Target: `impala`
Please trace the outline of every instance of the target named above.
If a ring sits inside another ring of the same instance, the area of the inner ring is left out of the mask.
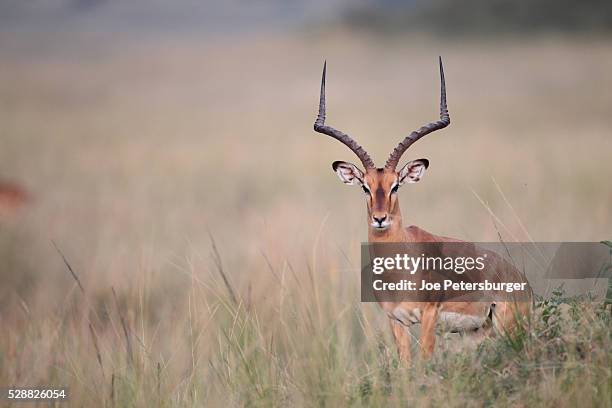
[[[24,189],[17,185],[9,182],[4,182],[0,180],[0,221],[13,218],[30,200],[30,196]]]
[[[335,161],[331,166],[344,184],[359,186],[365,194],[367,207],[368,239],[369,243],[390,242],[409,243],[464,242],[456,239],[435,235],[413,225],[404,228],[403,218],[400,210],[398,190],[403,185],[418,182],[424,175],[429,165],[429,160],[423,158],[409,161],[398,170],[398,165],[403,154],[411,145],[426,135],[446,127],[451,123],[447,107],[444,73],[441,57],[439,63],[441,85],[440,120],[426,124],[403,139],[391,153],[383,168],[377,168],[368,153],[350,136],[325,124],[326,107],[325,98],[326,63],[323,68],[318,115],[314,124],[315,131],[329,136],[345,144],[360,160],[363,166],[363,170],[354,164],[342,161]],[[438,323],[443,322],[450,331],[482,336],[491,333],[493,328],[504,331],[513,329],[517,324],[517,317],[524,316],[528,313],[531,303],[526,301],[521,302],[509,301],[487,302],[434,302],[378,301],[389,318],[394,339],[397,347],[400,360],[405,363],[410,361],[411,335],[407,329],[414,324],[421,323],[420,351],[425,359],[431,356],[435,345],[435,330]],[[518,271],[513,266],[508,273],[508,269],[488,272],[517,275]]]

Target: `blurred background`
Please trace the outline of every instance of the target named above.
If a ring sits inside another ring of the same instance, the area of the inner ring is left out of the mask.
[[[36,315],[42,320],[81,303],[72,298],[81,291],[51,242],[55,243],[78,275],[90,303],[104,311],[114,287],[128,320],[136,325],[138,311],[152,325],[185,315],[193,281],[221,280],[216,270],[220,258],[234,291],[251,296],[264,309],[273,296],[269,285],[287,265],[295,265],[296,273],[334,279],[347,302],[358,303],[359,242],[366,240],[365,204],[361,190],[342,185],[330,168],[333,160],[359,161],[342,144],[313,131],[323,60],[327,60],[328,123],[352,135],[381,166],[394,146],[409,132],[438,117],[438,54],[444,57],[451,126],[420,141],[405,154],[403,160],[426,157],[432,165],[421,183],[404,187],[400,194],[405,224],[416,224],[430,232],[475,241],[596,241],[610,238],[612,227],[612,114],[612,3],[599,0],[579,1],[442,0],[430,1],[280,1],[2,0],[0,9],[0,322],[14,331],[0,340],[4,354],[20,364],[3,364],[2,378],[45,379],[53,366],[40,344],[11,355],[24,339],[26,323]],[[177,339],[153,339],[149,345],[161,354]]]

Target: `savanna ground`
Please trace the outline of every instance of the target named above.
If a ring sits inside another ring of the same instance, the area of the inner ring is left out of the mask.
[[[560,293],[540,305],[523,332],[487,341],[477,348],[458,349],[440,336],[434,360],[400,368],[384,317],[376,305],[359,303],[359,243],[365,239],[365,205],[360,191],[342,186],[330,169],[332,160],[357,160],[340,144],[312,130],[323,58],[328,60],[328,122],[356,137],[380,164],[405,133],[436,117],[438,100],[437,54],[444,55],[452,126],[417,143],[404,158],[429,157],[431,166],[424,180],[401,191],[404,219],[433,232],[469,240],[597,241],[610,238],[612,227],[612,137],[612,42],[607,39],[546,38],[451,42],[416,36],[381,38],[337,32],[326,36],[313,35],[205,40],[192,38],[122,41],[111,38],[1,38],[0,55],[0,177],[25,185],[34,198],[20,216],[0,223],[0,385],[68,385],[71,406],[297,406],[379,405],[402,406],[612,406],[610,310],[599,304],[564,300]],[[52,242],[61,250],[83,287],[74,279]]]

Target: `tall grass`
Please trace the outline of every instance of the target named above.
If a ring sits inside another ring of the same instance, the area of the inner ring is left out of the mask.
[[[470,346],[460,335],[440,335],[433,360],[423,362],[417,357],[412,367],[401,366],[375,305],[359,305],[356,280],[335,280],[332,275],[319,274],[310,280],[308,268],[324,267],[327,260],[319,260],[317,264],[295,268],[288,264],[278,266],[276,278],[255,289],[243,291],[227,286],[217,273],[226,273],[214,260],[208,273],[190,269],[185,297],[166,302],[161,318],[153,318],[148,299],[156,295],[156,302],[164,302],[163,295],[153,293],[142,285],[117,294],[112,287],[100,292],[95,300],[86,289],[69,291],[65,301],[41,315],[15,315],[0,340],[1,382],[8,384],[56,384],[70,387],[70,404],[76,406],[242,406],[433,406],[612,406],[611,371],[612,311],[609,306],[564,298],[562,291],[556,291],[552,298],[539,300],[535,313],[521,330],[486,340],[478,346]]]

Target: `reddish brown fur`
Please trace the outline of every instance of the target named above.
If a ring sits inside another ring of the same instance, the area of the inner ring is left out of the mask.
[[[30,200],[30,196],[24,189],[17,185],[10,183],[0,181],[0,219],[8,219],[16,215],[22,207],[23,208]]]

